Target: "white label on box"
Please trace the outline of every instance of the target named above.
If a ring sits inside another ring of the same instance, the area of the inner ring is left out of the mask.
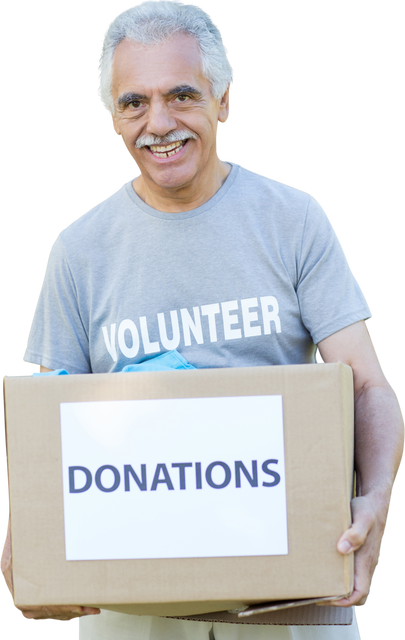
[[[173,558],[279,555],[288,554],[282,396],[246,396],[205,398],[61,403],[61,418],[66,560]]]

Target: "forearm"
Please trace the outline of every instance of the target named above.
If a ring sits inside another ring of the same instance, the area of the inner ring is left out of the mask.
[[[387,513],[393,483],[401,460],[404,443],[404,428],[400,408],[394,392],[388,383],[381,385],[365,385],[357,394],[355,398],[355,453],[356,487],[357,495],[362,496],[369,495],[373,500],[379,517],[385,521]]]

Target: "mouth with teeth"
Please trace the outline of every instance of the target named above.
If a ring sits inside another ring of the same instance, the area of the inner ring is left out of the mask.
[[[186,144],[189,141],[187,140],[178,141],[165,146],[153,145],[147,147],[153,155],[157,158],[167,158],[176,155]]]

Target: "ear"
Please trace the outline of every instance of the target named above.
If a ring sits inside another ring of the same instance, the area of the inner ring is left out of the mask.
[[[115,132],[119,135],[121,135],[121,131],[120,130],[118,121],[115,115],[112,114],[113,127],[114,127]]]
[[[220,100],[219,107],[218,120],[221,122],[225,122],[227,119],[229,115],[229,84],[224,94]]]

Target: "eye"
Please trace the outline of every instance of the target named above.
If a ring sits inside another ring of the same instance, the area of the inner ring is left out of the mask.
[[[189,96],[184,94],[179,94],[175,99],[175,101],[178,101],[183,103],[191,98]]]
[[[132,108],[130,109],[138,109],[141,104],[142,104],[140,100],[131,100],[133,101],[127,103],[127,106]],[[181,100],[180,103],[183,104],[188,100],[192,98],[191,97],[185,93],[181,93],[175,97],[175,101],[179,98],[186,98],[186,100]]]

